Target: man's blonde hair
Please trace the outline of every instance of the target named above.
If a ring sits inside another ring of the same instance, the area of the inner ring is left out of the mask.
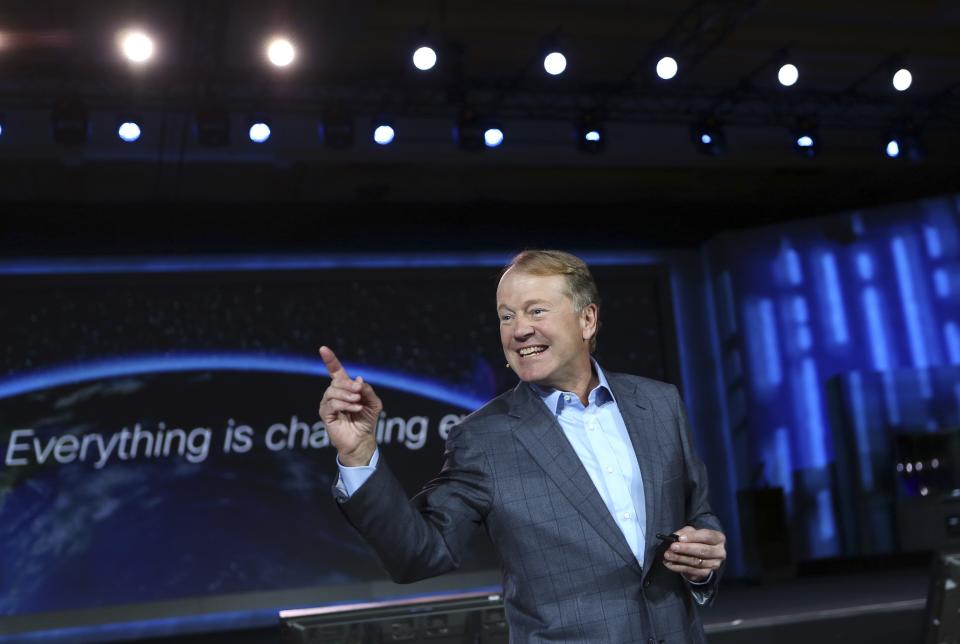
[[[566,293],[571,300],[577,314],[591,304],[596,304],[599,311],[600,301],[599,293],[593,277],[586,263],[575,255],[557,250],[525,250],[514,257],[502,270],[500,277],[512,269],[527,274],[541,276],[561,275],[565,277]],[[599,331],[599,313],[597,329],[590,341],[590,353],[596,350]]]

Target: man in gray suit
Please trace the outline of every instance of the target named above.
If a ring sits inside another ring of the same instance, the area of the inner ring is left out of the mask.
[[[338,454],[339,479],[333,491],[345,516],[373,548],[396,583],[410,582],[456,569],[473,529],[483,525],[501,557],[506,614],[512,643],[533,642],[672,644],[706,641],[697,607],[712,601],[726,556],[724,536],[709,504],[706,469],[693,448],[683,406],[675,386],[649,379],[603,371],[591,357],[599,326],[599,296],[589,269],[578,257],[557,251],[525,251],[505,267],[496,293],[501,340],[507,362],[522,382],[473,413],[449,433],[442,471],[409,502],[376,446],[375,427],[382,405],[372,387],[361,378],[351,379],[329,347],[319,350],[333,381],[321,399],[320,414]]]

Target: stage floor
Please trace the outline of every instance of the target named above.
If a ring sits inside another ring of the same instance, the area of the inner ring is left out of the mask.
[[[760,584],[737,582],[723,583],[714,605],[703,612],[706,630],[710,644],[749,644],[774,642],[778,644],[843,642],[847,644],[883,642],[887,643],[920,644],[924,614],[931,571],[929,566],[904,568],[830,573]]]

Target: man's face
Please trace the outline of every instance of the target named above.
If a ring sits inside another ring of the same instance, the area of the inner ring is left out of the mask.
[[[501,342],[507,361],[521,380],[565,391],[575,391],[575,386],[584,386],[590,377],[589,339],[596,330],[596,305],[590,305],[577,315],[571,298],[566,294],[566,278],[561,275],[540,276],[528,274],[511,269],[502,278],[497,290],[497,309],[500,321]]]

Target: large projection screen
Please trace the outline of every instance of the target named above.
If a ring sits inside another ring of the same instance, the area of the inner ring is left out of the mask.
[[[499,269],[509,256],[387,255],[366,257],[146,258],[69,261],[20,261],[0,265],[0,318],[5,337],[0,384],[0,642],[36,631],[57,631],[68,641],[270,624],[279,609],[361,599],[395,597],[419,590],[459,591],[498,583],[497,560],[481,530],[473,555],[458,573],[412,587],[394,586],[336,508],[329,490],[336,473],[334,455],[315,410],[327,379],[316,349],[323,343],[335,349],[352,375],[362,375],[376,387],[386,407],[378,435],[382,449],[411,495],[440,470],[444,438],[452,425],[485,401],[516,384],[500,349],[494,300]],[[669,282],[664,265],[587,253],[603,297],[598,359],[605,369],[635,373],[679,384]]]

